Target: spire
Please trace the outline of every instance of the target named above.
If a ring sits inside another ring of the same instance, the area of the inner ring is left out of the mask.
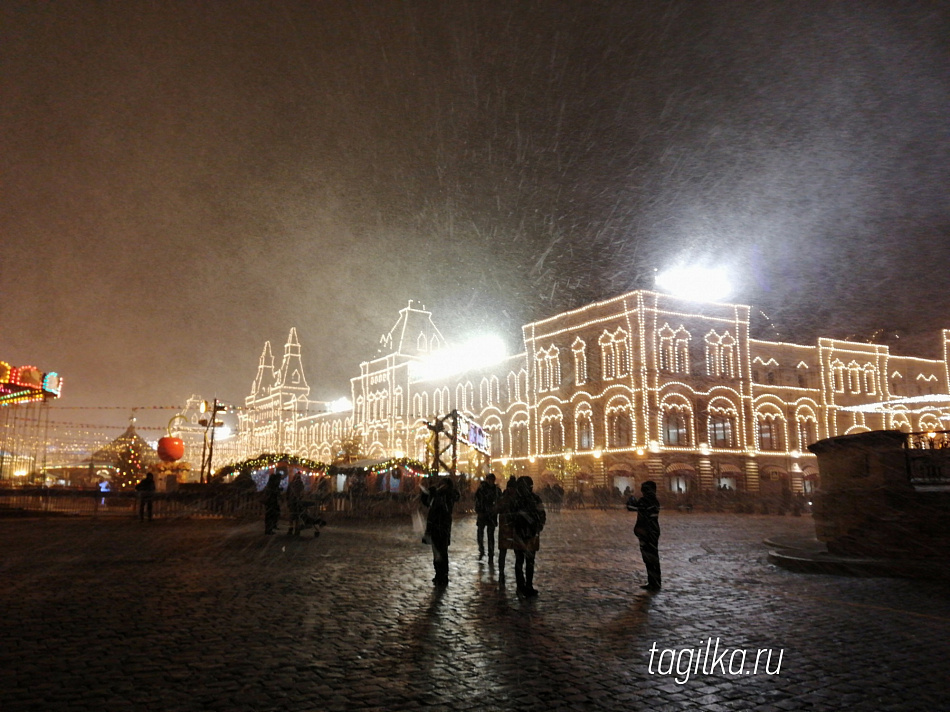
[[[291,328],[287,343],[285,344],[283,358],[276,385],[284,391],[295,391],[304,396],[309,395],[310,389],[305,378],[301,357],[301,348],[295,328]]]
[[[276,377],[273,366],[274,362],[270,342],[266,340],[259,362],[258,371],[251,389],[252,395],[266,395],[275,383]]]

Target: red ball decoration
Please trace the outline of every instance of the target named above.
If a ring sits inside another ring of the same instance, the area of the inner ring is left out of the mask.
[[[173,462],[181,459],[184,454],[184,444],[181,438],[167,436],[159,439],[157,451],[161,460],[165,462]]]

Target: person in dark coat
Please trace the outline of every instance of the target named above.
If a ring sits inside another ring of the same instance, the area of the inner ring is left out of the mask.
[[[152,472],[148,472],[145,477],[135,486],[139,499],[139,509],[140,521],[145,521],[146,513],[147,512],[148,521],[152,521],[153,511],[153,498],[156,487],[154,477]]]
[[[510,515],[513,538],[513,548],[515,552],[515,568],[517,591],[527,598],[538,596],[538,592],[533,586],[533,582],[536,554],[540,547],[540,534],[546,522],[546,514],[541,498],[533,492],[533,479],[528,476],[523,476],[518,479],[515,489],[516,493],[513,510]]]
[[[481,483],[476,491],[474,498],[477,532],[477,541],[479,552],[479,560],[485,557],[484,535],[487,527],[487,548],[489,563],[494,559],[495,539],[495,531],[497,524],[497,504],[502,494],[501,490],[497,485],[494,473],[489,473]]]
[[[290,521],[289,535],[299,535],[301,530],[303,515],[306,507],[304,503],[305,497],[305,489],[300,472],[296,472],[289,483],[287,490],[287,496],[288,514]]]
[[[637,511],[637,518],[634,529],[634,534],[638,537],[642,558],[648,574],[648,583],[640,587],[650,591],[658,591],[661,587],[661,574],[658,544],[660,529],[658,518],[660,507],[656,494],[656,483],[652,481],[644,481],[641,486],[641,498],[631,495],[626,504],[628,511]]]
[[[421,495],[422,504],[428,508],[425,534],[431,545],[433,553],[433,563],[435,575],[432,582],[437,586],[444,586],[448,584],[449,562],[448,554],[451,538],[452,516],[455,503],[459,500],[460,495],[451,478],[446,476],[438,478],[430,488],[422,488]]]
[[[505,577],[505,564],[507,551],[513,548],[513,536],[511,524],[511,514],[514,510],[516,491],[517,477],[511,476],[506,484],[506,488],[497,502],[496,509],[498,516],[498,546],[499,554],[498,567],[499,583],[504,583]]]
[[[262,497],[265,509],[265,535],[269,535],[274,534],[280,519],[280,485],[285,472],[282,470],[278,470],[271,474],[265,487],[262,493]]]

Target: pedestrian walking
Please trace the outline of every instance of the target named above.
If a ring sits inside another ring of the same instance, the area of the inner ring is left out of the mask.
[[[300,472],[296,472],[290,482],[287,489],[287,497],[288,513],[290,524],[288,535],[295,536],[300,534],[303,515],[306,507],[305,502],[305,489]]]
[[[516,494],[514,509],[510,516],[515,554],[515,572],[518,593],[527,598],[536,597],[539,593],[533,586],[536,555],[540,547],[540,536],[546,521],[546,514],[541,498],[533,492],[533,479],[528,476],[522,476],[517,481],[515,489]]]
[[[637,512],[637,518],[634,528],[634,532],[638,539],[642,558],[647,572],[648,582],[640,588],[655,592],[661,588],[661,574],[658,544],[660,533],[660,528],[658,519],[660,507],[656,494],[656,482],[647,480],[641,484],[641,497],[630,496],[626,504],[627,510]]]
[[[514,510],[515,503],[517,478],[511,475],[504,491],[497,502],[496,509],[498,516],[498,546],[499,556],[498,561],[499,583],[504,585],[505,577],[505,563],[508,550],[513,548],[513,536],[511,522],[511,515]]]
[[[421,501],[428,509],[425,534],[432,547],[434,572],[433,583],[437,586],[446,586],[448,582],[449,564],[448,551],[451,541],[452,515],[455,503],[459,500],[460,495],[451,478],[440,476],[432,486],[421,490]]]
[[[474,498],[476,516],[477,538],[479,553],[479,560],[483,559],[486,553],[485,534],[487,528],[487,550],[489,563],[493,562],[495,545],[495,531],[498,519],[497,505],[502,493],[501,489],[496,485],[496,476],[490,472],[481,483],[476,491]]]
[[[285,470],[279,470],[271,474],[265,487],[262,493],[262,499],[265,509],[265,535],[270,535],[274,534],[280,519],[280,485],[285,473]]]
[[[136,484],[135,489],[137,492],[139,500],[139,509],[140,521],[145,521],[146,513],[148,521],[152,521],[153,511],[153,498],[156,487],[154,477],[152,472],[148,472],[144,478]]]

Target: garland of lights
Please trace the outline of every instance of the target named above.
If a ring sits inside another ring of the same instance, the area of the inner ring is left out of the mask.
[[[259,470],[279,465],[285,465],[327,474],[333,465],[290,454],[264,453],[252,458],[220,468],[214,476],[218,478],[246,470]],[[399,468],[405,469],[417,474],[424,474],[429,471],[424,464],[415,459],[403,457],[398,459],[394,457],[365,468],[369,472],[373,474],[383,473],[396,469],[395,476],[399,476]],[[346,465],[337,465],[342,469],[346,469]]]

